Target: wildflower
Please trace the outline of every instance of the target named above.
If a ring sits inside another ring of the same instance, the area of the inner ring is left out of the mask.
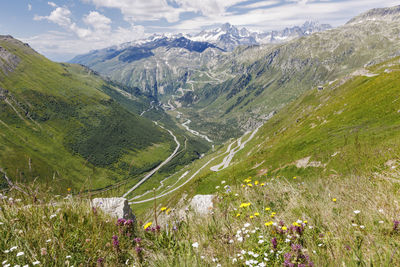
[[[260,244],[264,243],[264,240],[260,239],[258,242],[258,244]]]
[[[248,178],[243,181],[246,183],[250,183],[252,181],[250,180],[252,179]]]
[[[2,263],[2,265],[5,265],[7,262],[7,260],[4,260]]]
[[[72,256],[68,255],[67,254],[66,259],[70,259],[71,257]]]
[[[355,210],[353,211],[355,214],[359,214],[360,212],[360,210]]]
[[[265,211],[269,211],[270,209],[271,208],[267,207],[266,206]]]
[[[252,204],[250,203],[241,203],[240,208],[245,208],[250,206]]]
[[[245,223],[244,226],[246,228],[250,226],[252,224],[248,223]]]
[[[259,184],[259,181],[257,179],[254,184],[257,185]]]
[[[400,228],[399,227],[400,221],[396,220],[394,220],[393,223],[394,223],[393,230],[396,231]]]
[[[165,213],[168,215],[170,213],[171,209],[169,208],[168,208]]]
[[[40,264],[40,261],[36,261],[32,262],[32,265],[36,265]]]
[[[306,220],[304,220],[303,223],[306,224],[309,222]]]
[[[286,225],[285,227],[284,225],[281,229],[284,231],[288,230],[287,229]]]
[[[381,224],[383,224],[385,222],[381,220],[381,221],[378,222]]]
[[[259,212],[255,212],[254,215],[255,216],[259,216],[261,214]]]
[[[270,226],[274,223],[271,221],[267,222],[266,221],[265,226]]]
[[[11,247],[9,251],[12,252],[12,251],[17,249],[17,246],[13,246],[15,247]]]
[[[250,183],[247,184],[248,187],[252,187],[254,185]]]
[[[145,224],[143,228],[146,230],[146,229],[152,225],[152,222],[147,222],[149,223]]]
[[[360,225],[360,228],[363,229],[366,227],[364,225]]]
[[[70,192],[71,190],[71,188],[67,188],[67,191]]]
[[[197,248],[198,248],[199,245],[198,242],[196,242],[192,244],[192,247]]]
[[[138,246],[135,248],[135,250],[139,255],[143,250],[144,249]]]
[[[230,244],[234,243],[234,240],[230,239],[229,242]]]
[[[112,238],[113,242],[113,246],[118,252],[119,248],[119,243],[118,236],[114,235]]]
[[[46,244],[47,243],[51,242],[51,239],[47,239],[49,240],[46,240]]]
[[[240,242],[244,241],[243,240],[243,236],[242,238],[241,236],[236,239]]]
[[[220,182],[222,183],[220,184],[225,184],[227,182],[224,180]]]
[[[255,217],[252,215],[251,214],[250,219],[253,219]]]
[[[332,201],[335,202],[338,200],[336,198],[332,198]]]
[[[384,213],[384,210],[382,209],[377,210],[381,213]]]
[[[265,186],[265,183],[261,183],[260,186]]]
[[[238,217],[242,215],[239,213],[235,215],[237,216],[235,217]]]
[[[103,266],[104,260],[105,259],[101,257],[97,259],[97,266]]]
[[[45,248],[41,248],[41,254],[42,256],[47,255],[47,249]]]
[[[293,179],[297,179],[296,175],[295,177],[294,175]]]
[[[214,187],[217,189],[218,189],[221,187],[219,186]]]
[[[167,207],[163,207],[162,206],[161,211],[166,211],[167,209]]]
[[[24,254],[24,252],[18,252],[16,256],[19,257],[19,256],[23,256]]]
[[[275,237],[271,239],[271,242],[273,246],[273,249],[276,249],[277,247],[277,240]]]

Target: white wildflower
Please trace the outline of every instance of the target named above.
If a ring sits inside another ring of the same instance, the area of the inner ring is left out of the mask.
[[[322,247],[324,245],[321,243],[317,245],[319,246],[317,247]]]
[[[264,243],[264,240],[260,239],[258,242],[258,244],[260,244]]]
[[[229,242],[230,244],[234,243],[234,240],[230,239]]]
[[[353,211],[355,214],[359,214],[360,212],[360,210],[355,210]]]
[[[245,223],[247,224],[244,224],[245,229],[246,228],[250,226],[252,224],[248,223]]]
[[[360,228],[363,229],[366,227],[364,225],[360,225]]]
[[[238,236],[237,241],[242,242],[243,242],[243,237],[239,237]]]
[[[56,214],[52,214],[52,216],[51,214],[49,218],[51,219],[57,216]]]
[[[220,182],[222,183],[220,184],[225,184],[227,182],[224,180]]]
[[[218,189],[221,187],[219,186],[214,187],[217,189]]]
[[[23,256],[24,254],[24,252],[18,252],[16,256],[19,257],[19,256]]]
[[[353,228],[354,227],[357,227],[358,225],[354,223],[352,223]]]
[[[199,246],[198,242],[196,242],[192,244],[192,247],[196,248],[200,247]]]
[[[246,253],[246,251],[245,250],[241,250],[241,254],[245,255]]]
[[[2,265],[5,265],[7,262],[7,260],[4,260],[2,263]]]
[[[291,240],[287,238],[285,240],[286,243],[289,243]]]
[[[67,254],[66,259],[70,259],[71,257],[72,256],[68,255]]]
[[[381,213],[384,213],[384,210],[382,209],[377,210]]]
[[[381,224],[383,224],[385,222],[381,220],[381,221],[378,222]]]
[[[236,260],[238,259],[234,258],[232,259],[232,263],[234,263],[238,261]]]
[[[49,240],[46,240],[46,244],[47,243],[51,242],[51,239],[47,239]]]
[[[40,264],[40,261],[36,261],[31,264],[36,265]]]

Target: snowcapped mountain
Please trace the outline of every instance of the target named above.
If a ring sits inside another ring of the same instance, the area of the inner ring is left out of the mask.
[[[321,24],[315,21],[307,21],[301,26],[296,26],[278,31],[263,32],[255,31],[250,31],[245,28],[238,29],[238,28],[228,23],[226,23],[219,27],[211,30],[205,30],[197,34],[192,35],[188,35],[188,38],[194,41],[208,42],[228,51],[232,50],[239,45],[254,45],[270,43],[278,43],[290,40],[299,37],[308,35],[317,32],[333,28],[327,24]]]

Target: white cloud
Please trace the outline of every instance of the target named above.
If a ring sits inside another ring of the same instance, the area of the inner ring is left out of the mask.
[[[84,23],[92,27],[97,30],[104,31],[109,31],[111,27],[110,25],[112,21],[107,17],[101,14],[96,11],[91,11],[90,13],[83,18]]]
[[[170,22],[175,22],[179,20],[179,14],[184,11],[179,8],[175,8],[169,5],[168,4],[167,0],[82,0],[82,1],[96,5],[98,7],[103,7],[120,9],[121,12],[124,16],[125,20],[130,22],[137,21],[146,21],[163,19],[163,18]]]
[[[49,5],[53,7],[57,7],[57,5],[53,2],[48,2],[48,6]]]
[[[28,4],[28,10],[31,11],[32,9],[32,5],[30,4]]]

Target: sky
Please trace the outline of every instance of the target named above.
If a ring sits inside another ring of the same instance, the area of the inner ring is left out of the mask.
[[[43,0],[0,0],[2,7],[0,11],[0,35],[8,34],[30,44],[34,49],[55,61],[68,61],[76,55],[86,53],[91,50],[103,48],[143,38],[154,33],[194,33],[228,22],[236,26],[260,31],[277,30],[297,25],[301,25],[308,20],[316,20],[322,23],[328,23],[335,27],[342,25],[355,16],[372,8],[398,6],[399,0],[245,0],[55,0],[51,1]]]

